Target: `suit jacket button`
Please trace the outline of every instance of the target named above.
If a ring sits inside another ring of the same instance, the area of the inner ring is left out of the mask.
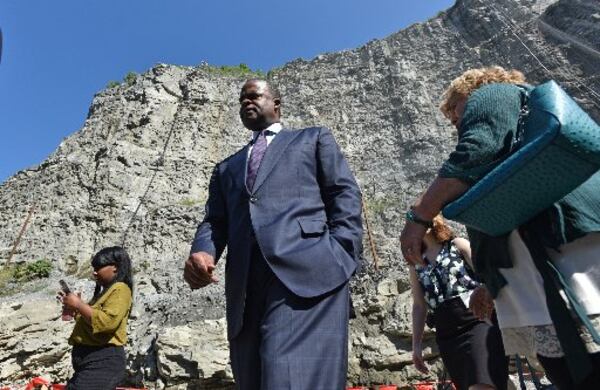
[[[257,201],[257,198],[253,196],[251,196],[249,200],[253,203]]]

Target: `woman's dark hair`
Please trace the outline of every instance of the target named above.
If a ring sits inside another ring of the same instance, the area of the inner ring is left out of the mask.
[[[115,277],[111,284],[103,289],[99,283],[96,283],[94,294],[91,303],[96,302],[111,285],[117,282],[123,282],[130,288],[133,294],[133,273],[131,261],[129,255],[122,247],[116,246],[101,249],[100,251],[96,253],[92,259],[91,264],[94,269],[97,269],[107,265],[115,265],[117,269],[117,272]]]

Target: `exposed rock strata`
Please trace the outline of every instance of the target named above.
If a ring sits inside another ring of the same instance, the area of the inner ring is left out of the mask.
[[[41,373],[63,380],[70,374],[69,349],[66,340],[71,326],[62,322],[53,296],[60,276],[89,296],[93,285],[81,278],[89,273],[89,258],[99,248],[121,242],[127,229],[126,243],[136,265],[136,287],[128,350],[131,380],[153,382],[159,387],[210,389],[230,388],[231,373],[227,365],[227,351],[221,328],[224,312],[223,283],[192,293],[182,280],[182,268],[196,224],[202,217],[208,179],[213,165],[246,143],[248,135],[239,122],[236,103],[242,79],[221,75],[205,65],[193,68],[159,64],[136,79],[135,83],[104,90],[96,95],[82,129],[66,139],[40,166],[19,172],[0,186],[0,264],[7,262],[14,240],[31,207],[35,205],[33,218],[12,261],[20,263],[46,258],[56,266],[51,278],[24,286],[23,291],[0,299],[0,384]],[[285,125],[294,127],[321,124],[332,128],[363,189],[380,265],[379,270],[374,269],[369,245],[365,244],[366,267],[353,284],[357,316],[351,325],[350,383],[406,383],[417,377],[410,356],[410,303],[406,273],[397,242],[407,204],[424,188],[453,144],[454,132],[437,109],[440,94],[449,80],[468,67],[496,64],[522,69],[533,83],[553,77],[566,87],[596,119],[600,119],[600,60],[600,7],[596,0],[459,0],[455,6],[425,23],[417,24],[381,40],[374,40],[354,50],[320,55],[311,61],[296,60],[270,73],[283,92]],[[426,355],[438,373],[441,368],[431,335],[427,332]],[[145,193],[144,200],[133,221],[132,217]]]

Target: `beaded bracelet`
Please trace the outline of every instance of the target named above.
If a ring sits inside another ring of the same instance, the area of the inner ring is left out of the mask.
[[[432,228],[433,226],[433,222],[431,221],[425,220],[419,217],[415,214],[413,209],[411,207],[406,213],[406,219],[412,222],[414,222],[419,224],[428,228]]]

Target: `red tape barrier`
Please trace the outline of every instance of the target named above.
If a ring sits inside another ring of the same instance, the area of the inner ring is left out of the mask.
[[[58,390],[66,390],[66,384],[52,384],[47,380],[41,377],[36,377],[31,380],[25,387],[18,387],[10,386],[0,387],[0,390],[35,390],[39,389]],[[144,388],[118,387],[114,390],[149,390]]]
[[[451,381],[438,382],[432,381],[422,382],[410,385],[412,389],[417,390],[437,390],[439,385],[445,385],[444,388],[450,390],[456,390],[456,388]],[[349,387],[345,390],[371,390],[369,389],[378,390],[398,390],[398,387],[395,385],[375,385],[371,388],[365,386]]]

